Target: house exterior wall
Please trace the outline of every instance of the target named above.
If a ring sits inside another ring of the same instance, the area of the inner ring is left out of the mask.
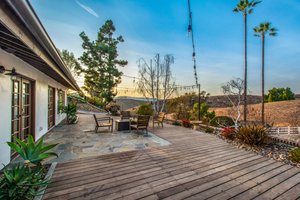
[[[35,122],[35,139],[37,140],[49,131],[48,128],[48,86],[55,88],[55,125],[59,124],[66,116],[66,115],[57,112],[58,102],[58,89],[65,91],[65,102],[67,102],[66,94],[67,88],[45,74],[39,71],[27,63],[12,54],[8,53],[0,48],[0,65],[4,66],[6,69],[10,69],[15,68],[17,73],[22,74],[22,75],[35,81],[35,89],[34,93],[35,103]],[[9,163],[11,155],[10,149],[6,143],[7,141],[11,141],[11,129],[12,107],[12,81],[10,76],[2,74],[0,74],[0,153],[0,169],[5,165]]]

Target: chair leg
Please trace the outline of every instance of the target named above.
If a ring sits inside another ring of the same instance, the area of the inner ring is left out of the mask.
[[[100,127],[96,126],[95,127],[95,133],[99,132],[98,131],[98,128]]]

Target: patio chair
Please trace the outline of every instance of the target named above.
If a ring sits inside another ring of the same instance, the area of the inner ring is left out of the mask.
[[[110,132],[113,132],[113,118],[109,117],[97,117],[94,113],[93,117],[94,115],[95,123],[96,123],[95,128],[95,133],[97,133],[99,128],[102,127],[110,127],[108,128],[112,131]]]
[[[132,128],[137,130],[137,131],[141,130],[145,130],[147,135],[148,135],[148,126],[150,118],[150,116],[144,115],[138,115],[137,118],[137,120],[135,124],[131,124],[130,122],[130,132]]]
[[[121,111],[121,120],[128,119],[130,119],[131,115],[130,116],[130,111]]]
[[[163,122],[165,117],[165,113],[163,112],[159,112],[159,114],[158,115],[153,117],[153,127],[154,129],[154,125],[157,124],[159,125],[157,126],[161,125],[163,129]]]

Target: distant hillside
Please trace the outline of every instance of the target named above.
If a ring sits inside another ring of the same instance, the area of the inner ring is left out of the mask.
[[[300,94],[295,94],[295,98],[298,99],[300,99]]]
[[[118,105],[119,104],[121,106],[121,110],[126,110],[131,108],[136,107],[143,104],[147,103],[147,100],[145,98],[131,97],[118,97],[115,99]]]
[[[265,104],[265,114],[267,123],[274,123],[275,126],[300,126],[300,99],[295,99],[297,100],[284,101],[268,103]],[[252,104],[254,105],[249,105],[248,109],[249,109],[248,119],[252,121],[259,121],[260,119],[261,114],[260,112],[261,108],[261,104]],[[217,116],[224,116],[224,115],[228,116],[231,109],[227,107],[228,108],[212,108],[210,109],[215,111]],[[241,119],[242,121],[242,116]]]
[[[227,107],[231,105],[229,101],[227,96],[221,95],[217,95],[219,96],[210,96],[207,100],[207,104],[211,107],[218,108],[222,108]],[[247,95],[247,100],[248,104],[256,104],[260,102],[261,101],[261,97],[260,96],[252,95]],[[234,98],[232,99],[236,99],[238,98]]]
[[[116,102],[120,105],[122,110],[126,110],[131,108],[136,107],[142,104],[147,103],[147,99],[146,98],[138,97],[120,96],[115,98]],[[218,95],[220,96],[210,96],[207,100],[208,105],[211,107],[218,108],[222,108],[230,106],[230,103],[227,97],[223,95]],[[260,102],[260,96],[248,95],[248,104],[255,104]],[[197,97],[193,98],[196,99],[197,99]]]

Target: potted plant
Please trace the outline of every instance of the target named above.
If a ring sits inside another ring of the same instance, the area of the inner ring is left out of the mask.
[[[77,105],[73,103],[70,103],[66,106],[64,106],[63,110],[64,111],[62,112],[67,114],[67,123],[69,124],[73,124],[77,122],[78,116],[76,115],[77,109]]]

